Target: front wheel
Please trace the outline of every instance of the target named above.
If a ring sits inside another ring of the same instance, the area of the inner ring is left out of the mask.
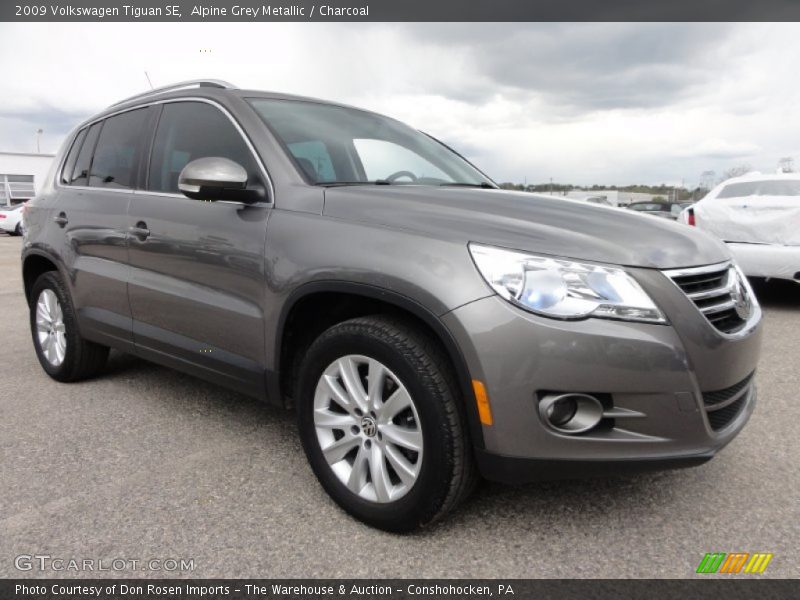
[[[465,422],[458,405],[457,388],[450,365],[437,344],[422,332],[399,319],[377,316],[348,320],[327,330],[311,345],[301,367],[297,409],[300,433],[305,451],[316,475],[328,493],[343,509],[366,523],[389,531],[404,532],[429,524],[453,509],[472,490],[476,477]]]
[[[77,325],[77,319],[69,293],[56,271],[43,273],[35,282],[31,292],[30,323],[34,346],[41,366],[53,379],[64,382],[75,381],[89,377],[95,374],[105,365],[110,348],[86,340],[80,336]]]

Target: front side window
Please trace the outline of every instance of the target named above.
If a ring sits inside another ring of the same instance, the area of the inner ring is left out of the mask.
[[[178,193],[178,181],[180,173],[187,163],[193,160],[206,157],[221,157],[229,159],[243,166],[251,179],[257,177],[257,167],[251,151],[231,121],[217,107],[201,102],[176,102],[165,104],[158,125],[150,162],[148,182],[148,190],[161,192]]]
[[[121,189],[134,188],[136,181],[136,173],[137,155],[140,143],[140,137],[146,126],[147,109],[138,109],[107,118],[104,122],[95,150],[90,172],[89,185],[93,187],[103,187]]]
[[[391,184],[494,186],[490,181],[459,155],[430,137],[390,118],[360,110],[306,101],[253,98],[249,101],[259,116],[284,146],[306,178],[317,185],[374,183]]]

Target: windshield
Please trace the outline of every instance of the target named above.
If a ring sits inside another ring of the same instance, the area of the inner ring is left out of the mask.
[[[629,209],[640,211],[664,211],[665,209],[662,204],[652,203],[641,203],[639,204],[633,204],[629,205]]]
[[[774,196],[795,197],[800,196],[800,180],[788,179],[783,179],[779,180],[765,180],[749,182],[734,183],[727,185],[721,190],[717,196],[718,199],[733,198],[740,198],[754,196]]]
[[[391,184],[494,186],[489,180],[456,153],[432,138],[392,119],[360,110],[305,101],[266,99],[249,99],[260,117],[283,144],[303,174],[313,183],[322,185]]]

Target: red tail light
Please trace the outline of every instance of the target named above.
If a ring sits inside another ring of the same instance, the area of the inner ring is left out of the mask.
[[[693,209],[689,208],[687,212],[687,224],[691,226],[696,226],[696,224],[695,215]]]
[[[0,219],[4,219],[6,218],[6,214],[2,213],[0,213]]]

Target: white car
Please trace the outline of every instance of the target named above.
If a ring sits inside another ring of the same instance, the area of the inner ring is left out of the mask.
[[[0,209],[0,230],[1,230],[11,235],[22,235],[23,230],[22,219],[24,204],[22,204],[5,209]]]
[[[767,175],[755,173],[727,180],[715,187],[702,199],[682,212],[678,220],[705,230],[725,241],[745,274],[752,277],[777,278],[800,282],[800,173],[786,173]]]

